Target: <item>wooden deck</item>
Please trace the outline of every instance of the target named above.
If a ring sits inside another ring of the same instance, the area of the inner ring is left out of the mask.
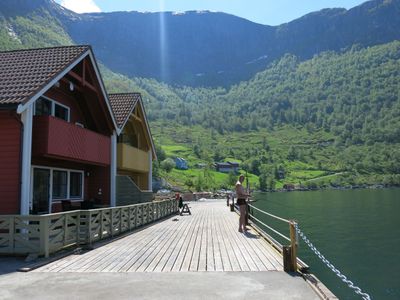
[[[135,232],[127,236],[82,254],[71,255],[35,270],[33,272],[177,272],[200,271],[283,271],[281,255],[252,229],[246,234],[238,233],[238,214],[229,211],[224,200],[207,200],[188,204],[193,215],[174,216]]]

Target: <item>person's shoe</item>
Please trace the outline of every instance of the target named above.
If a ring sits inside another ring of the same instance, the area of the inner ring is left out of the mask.
[[[238,232],[243,233],[243,230],[241,229],[239,229]]]

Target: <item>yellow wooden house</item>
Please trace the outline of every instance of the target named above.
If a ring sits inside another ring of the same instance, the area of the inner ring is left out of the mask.
[[[152,161],[156,158],[156,154],[154,144],[144,108],[142,99],[140,93],[121,93],[117,94],[109,94],[109,98],[118,128],[117,147],[116,151],[117,155],[116,205],[125,205],[151,201],[153,196],[152,189]]]

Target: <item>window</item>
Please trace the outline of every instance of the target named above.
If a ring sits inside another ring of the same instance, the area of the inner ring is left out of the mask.
[[[51,198],[50,199],[54,201],[61,200],[83,200],[84,196],[84,171],[77,170],[59,169],[52,168],[39,166],[34,166],[33,169],[36,173],[41,170],[47,170],[48,174],[47,179],[44,180],[42,184],[48,186],[47,199]],[[34,180],[35,184],[39,184],[37,180]]]
[[[54,106],[55,107],[54,112],[54,116],[58,118],[62,119],[68,122],[69,120],[69,109],[65,107],[55,103]]]
[[[67,190],[68,180],[67,182],[68,176],[68,172],[66,171],[62,171],[54,170],[53,173],[53,189],[52,198],[55,199],[67,199]]]
[[[68,122],[69,122],[70,116],[70,111],[69,107],[65,106],[50,99],[43,97],[41,97],[36,101],[35,106],[35,115],[50,115],[59,118]]]
[[[51,115],[52,111],[52,102],[49,100],[42,97],[38,99],[35,104],[35,115]]]
[[[81,198],[82,196],[82,173],[80,172],[72,172],[71,170],[70,175],[70,198]]]

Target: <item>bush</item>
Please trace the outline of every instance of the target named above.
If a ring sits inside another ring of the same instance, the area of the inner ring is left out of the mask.
[[[161,162],[161,163],[160,167],[168,173],[175,167],[175,163],[173,159],[169,158],[168,158]]]

